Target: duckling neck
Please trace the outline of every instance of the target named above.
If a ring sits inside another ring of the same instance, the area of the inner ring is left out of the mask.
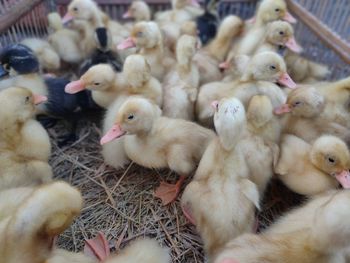
[[[9,147],[14,147],[19,141],[18,142],[20,132],[23,126],[23,123],[9,119],[7,120],[2,120],[1,122],[2,124],[0,130],[0,148]]]
[[[187,75],[190,71],[191,73],[192,67],[192,62],[191,58],[184,56],[180,57],[180,56],[178,57],[177,70],[180,76],[182,76]]]

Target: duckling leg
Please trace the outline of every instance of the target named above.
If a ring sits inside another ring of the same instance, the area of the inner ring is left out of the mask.
[[[86,255],[97,259],[101,262],[105,261],[109,256],[110,254],[110,250],[107,239],[103,233],[99,232],[96,237],[92,239],[86,240],[84,248],[84,254],[86,254]]]
[[[185,177],[184,176],[180,176],[180,179],[175,183],[177,184],[170,184],[163,181],[161,182],[159,187],[156,190],[154,194],[154,196],[161,199],[163,204],[163,205],[167,205],[174,201],[177,197],[180,191],[180,189],[185,179]]]
[[[196,225],[196,222],[194,217],[193,217],[191,209],[189,205],[187,204],[182,204],[181,207],[184,215],[188,221],[194,225]]]

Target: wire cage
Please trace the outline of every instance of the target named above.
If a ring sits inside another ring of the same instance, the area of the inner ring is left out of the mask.
[[[125,170],[117,172],[113,169],[106,167],[100,153],[100,149],[98,145],[99,131],[95,125],[89,125],[80,129],[80,139],[70,149],[63,151],[55,145],[51,161],[56,177],[68,181],[79,188],[83,193],[86,203],[81,216],[59,240],[61,246],[68,249],[78,251],[82,249],[82,238],[91,236],[99,230],[108,231],[108,236],[117,239],[117,248],[125,242],[146,234],[161,240],[172,248],[173,262],[204,262],[200,240],[193,227],[189,226],[181,214],[178,202],[166,209],[160,207],[160,202],[155,202],[151,192],[157,183],[154,177],[172,178],[172,174],[167,171],[157,171],[144,169],[132,164]],[[296,38],[304,48],[304,55],[317,62],[323,63],[330,67],[332,73],[328,78],[337,79],[350,75],[350,9],[349,0],[286,0],[290,11],[300,20],[295,27]],[[0,0],[0,49],[11,43],[15,43],[26,37],[44,37],[48,34],[47,27],[47,13],[58,10],[61,14],[65,13],[69,0]],[[269,190],[264,205],[264,210],[258,217],[267,225],[283,211],[295,203],[293,198],[287,205],[285,201],[291,193],[279,183],[275,183],[276,186]],[[252,17],[257,4],[257,0],[221,0],[219,7],[220,18],[230,14],[238,15],[244,19]],[[99,6],[114,19],[119,19],[133,0],[98,0]],[[170,8],[170,0],[146,0],[153,12]],[[147,203],[148,212],[140,208]],[[132,180],[124,180],[127,175]],[[129,193],[132,188],[134,193]]]

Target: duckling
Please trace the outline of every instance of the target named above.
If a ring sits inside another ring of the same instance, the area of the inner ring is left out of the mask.
[[[214,38],[217,32],[217,28],[219,24],[219,17],[217,9],[218,4],[219,0],[206,0],[205,3],[205,10],[204,14],[198,17],[197,16],[196,22],[199,33],[199,37],[203,45],[205,45],[211,40]]]
[[[169,117],[176,118],[180,118],[188,120],[194,120],[194,102],[196,101],[199,83],[199,74],[198,67],[193,62],[193,57],[196,51],[197,42],[196,38],[188,35],[184,35],[178,40],[177,47],[177,63],[176,68],[169,72],[163,83],[164,89],[164,96],[163,115]]]
[[[151,70],[152,76],[156,77],[159,81],[163,80],[164,76],[171,66],[175,64],[175,62],[169,51],[164,47],[163,38],[160,30],[158,26],[155,22],[138,22],[133,28],[129,37],[125,41],[118,45],[118,49],[122,50],[134,47],[138,49],[137,53],[145,57],[149,65],[152,65]]]
[[[109,105],[111,105],[116,98],[126,87],[126,81],[122,73],[117,73],[111,65],[107,64],[99,64],[88,69],[86,73],[81,76],[79,80],[73,81],[66,85],[65,92],[72,94],[79,92],[85,89],[91,90],[91,94],[92,98],[96,104],[103,108],[107,109]]]
[[[282,262],[287,263],[298,262],[302,263],[321,262],[346,262],[343,256],[344,251],[348,246],[350,238],[349,224],[347,219],[350,215],[347,208],[350,200],[350,195],[349,191],[332,191],[317,197],[307,203],[303,206],[291,212],[281,219],[277,226],[279,230],[276,232],[274,226],[259,235],[249,234],[243,235],[227,243],[213,262],[216,263],[232,263],[243,262],[247,263],[264,262],[269,263]]]
[[[288,22],[282,21],[275,21],[268,24],[267,27],[265,39],[263,41],[256,49],[255,53],[266,51],[272,51],[277,52],[283,56],[285,46],[294,52],[299,53],[303,50],[296,41],[294,37],[294,31],[292,27]]]
[[[45,40],[37,38],[28,38],[21,41],[21,45],[22,44],[30,48],[34,53],[38,59],[41,67],[45,72],[49,72],[58,70],[60,67],[60,58],[59,56],[50,44]]]
[[[286,4],[284,0],[263,0],[257,9],[255,17],[254,22],[251,26],[246,26],[246,27],[241,38],[235,45],[232,51],[229,55],[228,60],[236,54],[252,55],[254,51],[263,39],[266,32],[267,23],[282,19],[290,23],[295,23],[296,19],[288,12]]]
[[[218,66],[220,62],[224,59],[229,51],[232,39],[238,34],[241,28],[242,24],[241,19],[236,16],[230,15],[225,18],[220,25],[218,32],[215,38],[201,51],[196,54],[194,58],[195,62],[196,62],[200,72],[200,84],[202,85],[210,82],[217,81],[221,80],[222,75]]]
[[[151,12],[150,8],[147,3],[141,0],[135,0],[137,1],[133,1],[127,11],[123,14],[123,18],[131,18],[135,20],[135,22],[148,21],[152,20],[151,19]]]
[[[345,98],[343,103],[339,103],[338,99],[334,101],[328,100],[322,93],[322,86],[329,86],[325,84],[316,89],[311,86],[304,86],[290,92],[285,103],[275,108],[273,112],[277,115],[280,115],[290,113],[282,120],[283,124],[283,132],[295,135],[310,143],[317,139],[320,135],[327,134],[337,136],[348,143],[350,139],[350,135],[347,124],[346,101],[345,103],[346,97],[344,93]]]
[[[68,29],[63,27],[62,21],[60,15],[57,13],[51,13],[46,17],[48,17],[49,29],[51,32],[48,37],[48,41],[57,53],[62,61],[71,64],[78,64],[83,61],[84,55],[82,51],[81,52],[81,47],[79,43],[81,41],[80,34],[74,30]]]
[[[243,68],[240,79],[229,82],[214,82],[203,85],[200,89],[196,105],[196,112],[198,120],[203,124],[208,126],[212,126],[213,109],[209,107],[210,101],[217,100],[226,97],[234,96],[238,98],[246,105],[253,95],[264,95],[268,96],[271,102],[274,107],[279,106],[286,98],[284,92],[276,85],[272,82],[278,82],[293,89],[296,85],[286,72],[286,67],[282,57],[275,53],[266,51],[257,54],[251,58],[241,59],[237,60],[243,65],[239,65],[240,70]]]
[[[73,81],[66,86],[65,91],[69,93],[75,93],[85,89],[89,89],[92,90],[92,98],[97,104],[104,108],[108,108],[117,96],[122,96],[141,95],[151,100],[158,105],[162,105],[162,87],[158,80],[151,76],[151,70],[149,65],[143,56],[139,55],[129,55],[124,64],[124,69],[122,73],[116,73],[108,64],[101,64],[93,67],[77,81]]]
[[[325,65],[309,60],[301,56],[290,51],[286,51],[285,60],[287,65],[288,73],[299,83],[313,83],[318,82],[324,80],[328,76],[330,72],[329,68]]]
[[[0,127],[0,153],[1,151],[0,160],[1,173],[0,180],[0,189],[6,189],[10,187],[14,187],[44,183],[51,181],[52,175],[52,170],[48,163],[48,160],[51,153],[51,146],[48,134],[45,130],[38,122],[33,119],[35,112],[35,105],[44,102],[48,98],[40,95],[34,95],[28,90],[24,88],[15,87],[11,87],[0,92],[0,101],[4,107],[0,115],[1,124]]]
[[[180,180],[174,185],[162,182],[160,187],[156,190],[155,195],[162,199],[164,205],[171,203],[176,197],[185,178],[194,169],[196,164],[200,159],[210,140],[214,137],[214,133],[210,130],[191,122],[179,119],[172,119],[165,117],[161,117],[161,111],[159,107],[148,100],[140,97],[129,97],[120,108],[116,117],[115,123],[112,127],[101,140],[101,144],[105,144],[115,139],[127,134],[124,145],[127,156],[133,161],[138,164],[150,168],[163,168],[167,167],[181,175]],[[147,155],[141,154],[145,152],[149,153]]]
[[[0,55],[0,61],[1,67],[5,69],[4,72],[3,77],[10,76],[10,78],[0,82],[0,87],[3,89],[12,86],[18,86],[27,88],[34,93],[48,97],[48,101],[40,107],[37,107],[37,115],[45,115],[49,117],[50,123],[45,122],[47,126],[54,124],[58,119],[63,120],[70,132],[60,138],[59,145],[64,145],[69,141],[75,140],[76,136],[75,133],[76,125],[82,110],[94,108],[95,106],[91,99],[91,95],[86,92],[82,92],[73,95],[64,93],[64,88],[69,82],[68,80],[61,78],[51,78],[51,77],[44,79],[38,72],[39,68],[39,64],[37,59],[29,48],[20,44],[17,44],[9,46],[3,50]]]
[[[337,187],[339,182],[345,188],[350,188],[350,180],[346,179],[350,176],[349,167],[350,169],[350,153],[345,143],[337,137],[328,135],[324,135],[320,137],[311,144],[293,135],[285,135],[282,140],[281,145],[281,154],[275,170],[281,180],[293,191],[305,195],[315,195]],[[298,161],[298,167],[294,164]]]
[[[249,178],[249,171],[247,163],[242,154],[242,145],[238,146],[239,142],[246,132],[246,117],[244,107],[238,99],[234,98],[224,99],[219,102],[214,102],[215,111],[214,120],[217,136],[209,145],[204,153],[194,177],[193,181],[187,186],[182,196],[181,203],[186,213],[186,209],[190,210],[197,228],[204,242],[204,246],[206,253],[210,260],[226,242],[235,237],[246,232],[251,232],[253,228],[255,207],[259,208],[259,193],[257,187]]]
[[[22,199],[12,213],[8,213],[0,222],[0,249],[3,262],[13,263],[18,262],[39,263],[46,262],[50,256],[53,249],[54,238],[65,230],[72,222],[75,217],[79,214],[82,207],[82,198],[80,192],[66,183],[60,182],[57,182],[32,189],[28,197],[28,189],[19,188],[7,194],[7,198],[2,200]],[[27,192],[23,195],[22,191]],[[1,214],[5,211],[0,211]]]

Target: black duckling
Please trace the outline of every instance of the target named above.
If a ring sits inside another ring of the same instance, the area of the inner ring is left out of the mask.
[[[61,146],[76,139],[76,125],[83,111],[97,107],[93,102],[90,92],[84,91],[74,94],[68,94],[64,91],[65,87],[70,81],[62,78],[43,78],[39,73],[39,63],[33,52],[26,46],[19,44],[7,46],[0,54],[0,72],[2,72],[0,82],[0,88],[6,88],[12,86],[18,86],[28,88],[33,92],[38,94],[48,96],[48,101],[40,108],[38,108],[38,118],[46,128],[54,126],[58,120],[63,120],[67,127],[69,132],[59,138],[58,144]]]
[[[203,46],[205,45],[216,36],[217,30],[217,28],[219,24],[219,17],[217,9],[217,6],[219,2],[219,0],[205,0],[205,13],[197,18],[196,20],[199,37],[201,41]]]
[[[97,48],[93,53],[90,58],[83,62],[81,66],[79,72],[80,77],[91,67],[98,64],[109,64],[118,72],[122,72],[122,62],[117,52],[111,50],[112,45],[112,40],[109,31],[103,27],[99,27],[101,28],[96,28],[95,33],[95,39]]]

